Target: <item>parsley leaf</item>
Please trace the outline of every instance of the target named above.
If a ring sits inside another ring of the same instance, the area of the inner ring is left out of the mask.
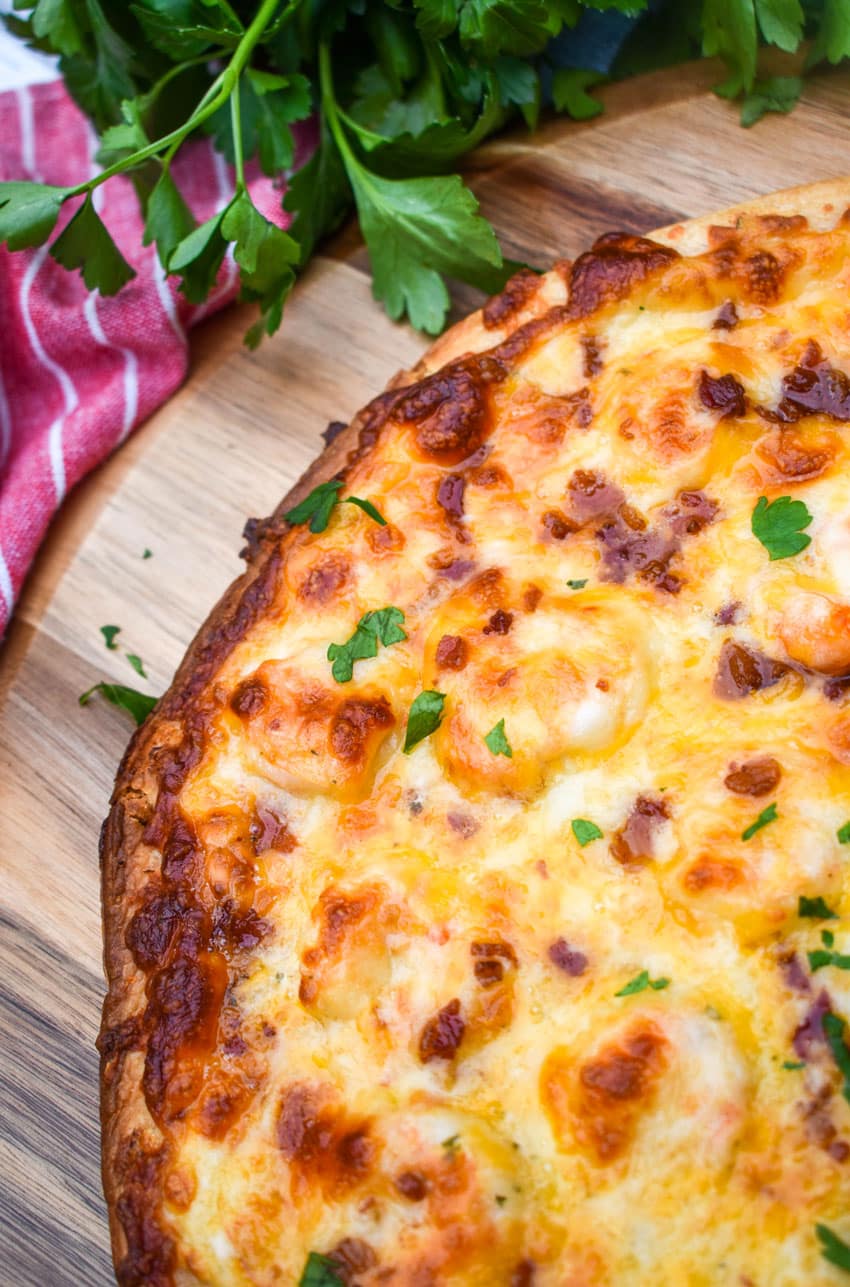
[[[24,181],[0,182],[0,242],[5,242],[10,250],[14,251],[38,245],[46,240],[55,226],[62,202],[70,193],[71,189]]]
[[[298,504],[285,514],[286,519],[292,526],[309,522],[309,530],[316,535],[326,530],[331,513],[339,498],[338,493],[344,484],[339,480],[331,480],[317,486]]]
[[[160,261],[167,270],[170,259],[178,246],[195,229],[195,222],[187,205],[168,170],[164,170],[148,198],[143,244],[155,242]]]
[[[380,526],[387,526],[387,520],[382,516],[373,503],[366,499],[353,496],[347,496],[343,502],[357,506]]]
[[[569,579],[566,583],[569,588],[573,590],[579,590],[583,588],[587,585],[588,579]]]
[[[845,57],[850,57],[850,0],[824,0],[820,25],[808,62],[809,67],[824,58],[835,65]]]
[[[556,110],[568,113],[574,120],[588,120],[600,114],[603,110],[603,104],[586,91],[605,82],[607,78],[598,72],[573,68],[561,68],[555,71],[552,80],[552,97]]]
[[[671,979],[664,977],[652,980],[647,970],[643,970],[633,978],[621,989],[615,993],[615,997],[622,997],[637,994],[649,988],[653,990],[662,990],[668,987]]]
[[[840,844],[844,845],[850,843],[850,820],[839,828],[837,832],[837,838]]]
[[[338,148],[323,118],[319,144],[311,159],[297,171],[288,187],[284,202],[284,209],[295,214],[289,231],[300,247],[300,264],[306,263],[320,238],[338,227],[350,208],[352,199],[346,174]]]
[[[112,704],[129,712],[139,726],[141,725],[157,703],[158,698],[143,694],[137,690],[120,684],[114,684],[101,681],[97,683],[79,697],[79,705],[86,706],[95,692],[99,693]]]
[[[505,733],[505,721],[503,717],[485,737],[485,743],[494,756],[502,755],[508,758],[512,758],[512,750]]]
[[[351,681],[354,663],[359,660],[377,656],[379,642],[385,646],[406,640],[407,634],[400,628],[405,616],[397,607],[389,606],[382,609],[371,611],[362,616],[351,638],[344,644],[331,644],[327,651],[327,657],[332,663],[332,676],[338,683]]]
[[[333,1263],[326,1257],[318,1253],[311,1251],[308,1256],[306,1264],[299,1281],[298,1287],[344,1287],[343,1281],[335,1270]]]
[[[100,627],[100,631],[104,637],[105,642],[107,649],[115,651],[119,647],[114,641],[117,634],[120,633],[121,628],[113,625],[105,625]]]
[[[784,1070],[798,1070],[805,1067],[805,1061],[793,1061],[787,1060],[783,1062],[782,1066]]]
[[[142,557],[143,560],[151,559],[152,555],[152,551],[146,547],[143,552]]]
[[[838,915],[829,908],[822,897],[809,898],[801,895],[798,900],[798,915],[802,918],[833,919],[839,919]]]
[[[416,697],[410,708],[406,730],[403,752],[407,754],[420,742],[436,730],[440,725],[446,695],[434,690],[425,690]]]
[[[775,802],[765,808],[758,816],[754,822],[741,833],[741,840],[748,841],[759,831],[777,818],[777,806]]]
[[[126,653],[127,661],[140,676],[147,678],[143,663],[138,655],[130,653]]]
[[[718,55],[724,59],[730,71],[729,79],[714,91],[725,97],[734,97],[742,90],[750,90],[755,78],[758,38],[753,0],[704,0],[702,12],[703,36],[703,53],[709,57]]]
[[[821,1254],[823,1258],[841,1268],[850,1272],[850,1244],[846,1243],[828,1227],[818,1222],[814,1227],[821,1246]]]
[[[756,80],[751,92],[747,94],[742,104],[740,120],[743,127],[748,128],[755,124],[767,113],[789,114],[796,105],[802,92],[803,82],[800,77],[773,77],[763,80]]]
[[[370,500],[352,496],[341,498],[338,494],[343,485],[338,479],[318,485],[303,501],[285,514],[288,523],[295,525],[310,521],[310,531],[317,535],[326,529],[333,509],[337,503],[349,503],[359,508],[381,526],[387,526],[387,521]]]
[[[805,549],[810,544],[811,538],[801,533],[812,521],[813,516],[802,501],[783,496],[770,503],[763,495],[758,501],[751,519],[752,532],[768,552],[771,562],[793,556]]]
[[[191,303],[202,303],[214,285],[227,248],[227,243],[220,230],[225,211],[221,211],[182,238],[172,253],[168,263],[168,272],[182,277],[180,290]]]
[[[599,827],[589,820],[579,818],[572,820],[571,825],[572,832],[580,847],[584,847],[593,840],[602,838],[603,834]]]
[[[844,1038],[845,1022],[837,1015],[828,1011],[823,1018],[823,1028],[826,1039],[837,1066],[844,1080],[844,1085],[842,1091],[843,1096],[850,1104],[850,1051]]]
[[[98,289],[102,296],[114,295],[136,274],[121,254],[94,208],[91,194],[87,194],[83,203],[51,247],[50,254],[59,263],[69,269],[79,268],[88,290]]]
[[[803,36],[804,15],[800,0],[755,0],[756,13],[759,26],[767,42],[773,44],[787,52],[792,52],[796,50]]]

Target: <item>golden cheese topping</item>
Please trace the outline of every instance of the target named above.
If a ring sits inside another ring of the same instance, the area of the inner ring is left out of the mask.
[[[812,1286],[850,1280],[824,1253],[826,1236],[850,1240],[850,678],[850,220],[820,231],[799,219],[750,217],[711,231],[708,251],[690,258],[654,241],[612,236],[540,281],[526,276],[484,310],[493,345],[382,396],[361,419],[361,437],[321,532],[303,522],[266,529],[261,574],[196,661],[190,696],[166,708],[145,755],[152,804],[141,806],[125,932],[137,1008],[103,1036],[106,1073],[140,1109],[110,1154],[125,1284],[199,1283],[235,1287],[306,1283],[551,1287]],[[367,499],[383,519],[343,501]]]

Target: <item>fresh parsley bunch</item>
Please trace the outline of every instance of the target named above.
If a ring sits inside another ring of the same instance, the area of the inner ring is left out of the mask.
[[[131,174],[145,214],[144,244],[155,242],[160,260],[191,302],[204,301],[230,244],[239,267],[242,297],[259,303],[260,317],[245,337],[252,346],[277,329],[295,275],[319,241],[355,206],[370,256],[374,293],[393,318],[409,317],[414,326],[434,334],[443,327],[449,302],[445,278],[457,278],[488,291],[498,289],[514,266],[504,261],[494,232],[455,170],[460,158],[517,114],[534,129],[544,94],[559,109],[581,118],[602,109],[587,92],[600,76],[558,64],[565,35],[588,10],[617,10],[632,17],[650,9],[612,69],[615,76],[704,53],[722,55],[731,73],[719,92],[744,98],[745,125],[767,110],[789,111],[800,91],[797,78],[755,79],[759,39],[790,51],[811,35],[813,61],[850,56],[850,0],[657,0],[224,0],[18,0],[9,27],[36,48],[57,54],[68,89],[99,130],[101,173],[68,188],[25,182],[0,183],[0,240],[15,250],[47,241],[64,202],[84,198],[49,252],[64,267],[80,269],[88,288],[113,295],[134,275],[93,206],[92,191],[115,174]],[[227,208],[198,227],[170,173],[172,161],[186,139],[206,132],[236,169],[235,193]],[[295,219],[286,234],[255,208],[245,182],[245,162],[254,158],[269,177],[287,171],[295,157],[291,125],[318,110],[320,141],[313,158],[293,177],[284,203]]]

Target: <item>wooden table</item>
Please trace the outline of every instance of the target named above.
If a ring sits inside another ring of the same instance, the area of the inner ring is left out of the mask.
[[[95,1038],[102,990],[97,838],[114,771],[130,731],[125,715],[99,702],[81,710],[76,696],[99,678],[138,683],[121,652],[106,652],[99,625],[120,624],[122,642],[147,664],[150,692],[160,692],[209,608],[237,572],[243,520],[269,512],[321,447],[320,433],[330,419],[346,419],[424,346],[420,336],[390,323],[371,299],[364,253],[352,228],[314,260],[289,303],[282,331],[253,355],[240,345],[247,315],[236,309],[205,326],[193,339],[193,371],[185,387],[73,495],[52,529],[24,595],[6,645],[0,675],[0,858],[3,865],[0,1094],[0,1282],[20,1287],[95,1287],[112,1282],[99,1173]],[[552,121],[533,137],[519,133],[482,149],[472,160],[471,181],[508,254],[536,264],[577,253],[604,229],[642,231],[781,187],[845,174],[850,160],[850,84],[845,72],[825,72],[808,82],[803,102],[791,117],[769,117],[747,132],[738,127],[736,108],[710,94],[720,68],[703,64],[660,73],[608,89],[605,115],[585,124]],[[464,310],[476,301],[461,291],[455,303]]]

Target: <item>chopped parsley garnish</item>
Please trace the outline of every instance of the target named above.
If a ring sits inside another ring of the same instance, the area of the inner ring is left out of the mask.
[[[387,526],[387,521],[380,513],[373,503],[366,499],[353,496],[346,497],[343,503],[349,503],[358,507],[377,523],[379,526]]]
[[[100,627],[100,631],[104,638],[107,649],[115,651],[119,646],[114,642],[116,636],[120,633],[121,627],[113,625],[105,625]]]
[[[821,1244],[821,1253],[824,1259],[850,1273],[850,1244],[844,1242],[841,1238],[825,1225],[819,1223],[815,1225],[816,1234]]]
[[[98,682],[78,698],[80,706],[86,706],[95,692],[100,693],[106,700],[130,713],[138,725],[142,724],[157,702],[158,698],[146,695],[133,688],[118,684]]]
[[[585,587],[588,582],[588,578],[583,579],[569,579],[566,583],[569,588],[573,590],[579,590]]]
[[[812,521],[813,517],[804,502],[784,495],[770,503],[763,495],[758,501],[751,520],[752,532],[768,552],[771,562],[797,555],[810,544],[811,538],[802,532]]]
[[[286,519],[292,526],[309,522],[309,530],[316,535],[322,532],[327,528],[331,513],[339,498],[338,493],[343,485],[342,480],[332,480],[318,485],[298,504],[285,514]]]
[[[385,646],[406,640],[407,634],[400,628],[405,616],[397,607],[389,606],[363,614],[354,633],[345,644],[332,643],[328,648],[327,657],[332,663],[332,676],[338,683],[345,683],[352,679],[354,662],[377,656],[379,642]]]
[[[799,1070],[805,1067],[805,1061],[795,1061],[785,1060],[782,1065],[783,1069],[788,1070]]]
[[[403,750],[406,755],[420,742],[436,730],[440,724],[446,695],[434,690],[425,690],[417,696],[411,706],[408,719]]]
[[[802,918],[829,919],[839,919],[838,914],[827,905],[822,897],[809,898],[801,895],[798,901],[798,915]]]
[[[147,678],[143,663],[139,656],[135,654],[127,653],[127,660],[136,672],[142,677]]]
[[[358,507],[381,526],[386,526],[386,520],[380,513],[372,502],[355,496],[340,498],[339,493],[343,485],[342,480],[332,480],[315,487],[305,499],[286,513],[285,517],[290,524],[297,525],[309,522],[309,530],[314,534],[320,534],[326,530],[332,512],[337,502],[349,503]]]
[[[512,758],[512,750],[505,733],[505,721],[503,717],[486,736],[485,739],[486,744],[494,756],[503,755],[508,758]]]
[[[460,1150],[461,1146],[461,1136],[457,1133],[442,1141],[441,1147],[449,1154],[453,1154]]]
[[[837,830],[837,836],[839,843],[843,845],[850,843],[850,820]]]
[[[152,551],[146,547],[143,552],[142,557],[143,560],[151,559],[152,555]]]
[[[584,819],[579,818],[572,820],[571,825],[572,832],[580,847],[584,847],[593,840],[602,838],[603,834],[600,828],[594,822]]]
[[[339,1276],[329,1258],[316,1252],[311,1251],[308,1256],[306,1264],[299,1281],[298,1287],[344,1287],[343,1279]]]
[[[845,1021],[833,1012],[827,1012],[823,1018],[823,1030],[834,1059],[844,1079],[842,1094],[846,1101],[850,1104],[850,1052],[844,1038]]]
[[[741,837],[742,841],[748,841],[759,831],[777,818],[777,806],[775,802],[768,806],[760,813],[755,821],[742,832]]]
[[[637,994],[649,988],[658,991],[668,987],[671,981],[667,976],[652,980],[647,970],[643,970],[633,978],[621,989],[615,993],[615,997],[622,997]]]
[[[850,970],[850,955],[831,950],[834,945],[834,935],[830,930],[825,930],[820,933],[824,948],[807,952],[809,966],[812,972],[816,971],[827,966],[832,966],[844,970]]]

